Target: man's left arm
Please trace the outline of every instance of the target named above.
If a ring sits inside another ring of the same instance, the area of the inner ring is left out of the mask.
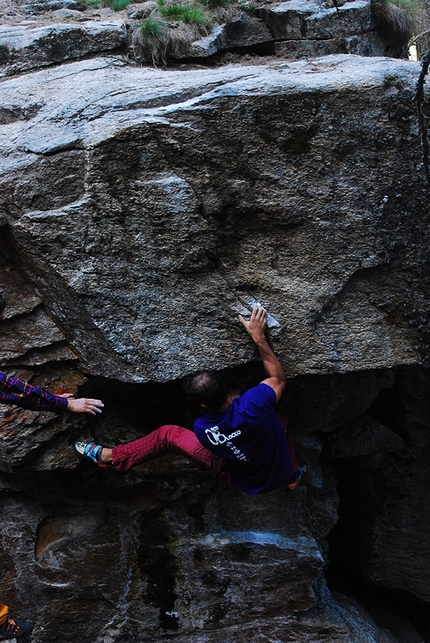
[[[280,362],[270,347],[266,338],[265,333],[267,322],[267,314],[265,309],[259,304],[255,304],[252,311],[251,317],[249,322],[245,320],[239,314],[239,319],[258,348],[265,370],[268,376],[262,383],[266,384],[275,390],[276,397],[277,402],[282,395],[286,384],[286,378],[284,370]]]

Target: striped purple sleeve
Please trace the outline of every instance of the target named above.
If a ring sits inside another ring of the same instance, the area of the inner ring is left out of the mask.
[[[68,400],[48,392],[38,386],[33,386],[20,379],[6,376],[6,374],[0,372],[0,402],[7,404],[13,404],[31,410],[35,410],[58,411],[66,409]]]

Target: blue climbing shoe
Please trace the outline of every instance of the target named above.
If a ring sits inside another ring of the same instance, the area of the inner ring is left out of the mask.
[[[85,460],[88,460],[95,464],[100,468],[106,469],[111,468],[112,464],[107,462],[103,462],[101,458],[101,454],[103,447],[100,445],[90,442],[87,443],[78,441],[74,443],[73,447],[76,454],[81,458]]]

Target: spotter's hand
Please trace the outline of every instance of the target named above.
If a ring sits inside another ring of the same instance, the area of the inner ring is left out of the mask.
[[[94,415],[102,412],[101,410],[104,406],[101,400],[86,398],[76,398],[71,394],[66,394],[60,396],[67,399],[68,406],[67,407],[68,410],[75,413],[88,413]]]

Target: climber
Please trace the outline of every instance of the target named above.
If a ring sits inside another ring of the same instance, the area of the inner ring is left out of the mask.
[[[228,483],[250,494],[269,492],[284,485],[289,489],[295,488],[304,472],[304,467],[297,467],[292,440],[286,433],[286,426],[275,413],[274,406],[281,396],[286,382],[285,374],[280,363],[269,346],[265,336],[267,313],[260,304],[255,304],[249,322],[239,315],[239,319],[257,346],[268,377],[258,385],[237,398],[231,395],[216,374],[206,371],[201,371],[185,379],[184,390],[201,405],[207,412],[195,421],[194,432],[176,425],[164,425],[144,437],[129,443],[110,448],[93,443],[77,442],[73,447],[80,458],[90,460],[102,468],[114,467],[119,471],[124,471],[169,451],[180,453],[205,468],[214,472]]]
[[[55,395],[45,390],[38,386],[33,386],[20,379],[12,377],[7,377],[5,373],[0,372],[0,402],[6,404],[11,404],[31,410],[59,411],[66,410],[76,413],[88,413],[94,415],[100,413],[104,405],[100,400],[85,398],[75,398],[72,394],[68,393],[60,395]],[[6,304],[3,296],[0,292],[0,319]]]
[[[17,639],[28,635],[33,631],[33,626],[28,622],[24,620],[17,620],[9,618],[9,610],[7,606],[3,604],[0,604],[0,641],[10,639]]]

